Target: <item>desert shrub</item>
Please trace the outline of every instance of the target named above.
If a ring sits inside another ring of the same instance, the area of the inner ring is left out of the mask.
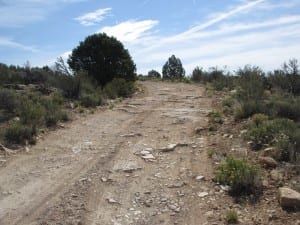
[[[55,126],[59,121],[68,120],[68,118],[67,114],[63,111],[61,105],[60,107],[59,103],[55,97],[51,97],[53,98],[47,98],[41,99],[41,103],[43,106],[45,110],[45,112],[43,116],[44,118],[45,125],[48,127]]]
[[[6,89],[0,89],[0,110],[3,110],[9,113],[10,113],[14,112],[17,107],[18,103],[16,95],[13,91]]]
[[[62,106],[65,101],[65,100],[61,93],[57,92],[54,92],[51,97],[54,104],[61,106]]]
[[[252,147],[254,150],[258,150],[265,146],[269,146],[269,145],[277,147],[279,154],[278,160],[289,161],[294,161],[298,157],[299,151],[300,130],[296,123],[291,120],[287,119],[262,120],[258,123],[256,118],[256,122],[252,120],[248,123],[248,130],[245,135],[245,139],[252,141]]]
[[[221,91],[225,89],[230,90],[234,88],[234,78],[232,76],[228,75],[223,75],[223,74],[219,76],[216,79],[212,80],[212,84],[213,86],[217,91]]]
[[[216,179],[219,183],[231,186],[231,193],[235,195],[248,194],[258,194],[261,189],[261,182],[258,169],[256,166],[249,163],[243,160],[235,159],[231,157],[227,157],[224,162],[221,163],[217,168]]]
[[[39,101],[24,97],[20,103],[20,104],[18,108],[18,114],[20,118],[21,123],[26,124],[39,125],[43,123],[43,117],[45,113],[45,110],[43,106]]]
[[[61,90],[62,91],[62,95],[67,98],[77,99],[79,97],[80,93],[80,79],[79,77],[75,75],[73,76],[69,76],[61,74],[54,74],[54,75],[48,78],[48,80],[49,84]]]
[[[286,118],[296,121],[300,121],[300,98],[288,94],[282,93],[278,93],[280,94],[273,95],[270,99],[270,100],[267,104],[266,108],[266,112],[271,116],[275,117]]]
[[[287,92],[291,93],[295,95],[299,95],[300,93],[300,78],[299,67],[297,59],[290,59],[289,61],[284,63],[282,67],[282,69],[276,70],[272,73],[270,73],[268,77],[268,81],[273,89],[280,89],[286,92]]]
[[[95,94],[83,94],[80,98],[80,104],[85,107],[94,107],[98,106],[102,102],[100,98],[100,97]]]
[[[105,86],[103,91],[105,95],[109,98],[113,99],[119,97],[127,97],[131,96],[134,92],[134,86],[133,82],[127,82],[126,80],[119,78],[115,79],[109,83]]]
[[[210,111],[208,115],[209,119],[209,122],[215,124],[215,123],[222,124],[223,122],[223,118],[222,118],[223,116],[221,112],[217,111],[211,111],[211,113]]]
[[[254,114],[251,119],[252,119],[252,123],[256,126],[259,126],[260,125],[269,119],[269,117],[267,115],[259,113],[260,114]]]
[[[227,98],[223,99],[222,104],[223,106],[232,107],[234,106],[235,102],[235,100],[231,97],[225,97]]]
[[[225,219],[228,224],[237,224],[238,222],[238,215],[236,211],[234,210],[230,210],[228,211],[227,211]]]
[[[198,65],[193,71],[192,73],[191,80],[195,82],[201,82],[203,81],[204,73],[203,69],[198,67]]]
[[[34,143],[35,141],[36,130],[34,126],[26,125],[25,125],[18,122],[13,124],[8,128],[6,129],[4,134],[5,140],[8,144],[23,144],[27,141],[30,143]]]
[[[264,113],[265,111],[265,106],[263,102],[261,101],[257,101],[250,100],[246,101],[239,101],[239,103],[237,107],[235,109],[234,116],[236,120],[248,118],[255,114]]]
[[[244,101],[247,102],[248,100],[252,100],[256,102],[260,100],[261,100],[262,97],[264,92],[264,74],[260,68],[258,67],[245,66],[243,69],[239,69],[237,72],[238,78],[238,83],[239,87],[238,91],[237,96],[240,101]]]
[[[296,129],[295,125],[292,121],[285,119],[277,119],[273,120],[267,120],[263,121],[260,123],[255,122],[251,119],[248,123],[248,130],[246,133],[245,138],[253,142],[253,149],[258,150],[262,148],[263,146],[267,146],[272,144],[275,142],[275,138],[279,136],[278,135],[282,134],[286,134],[291,132]]]
[[[155,70],[150,70],[148,73],[147,77],[149,78],[160,79],[161,78],[161,74]]]
[[[222,112],[227,115],[233,114],[234,112],[234,108],[235,102],[234,98],[230,97],[225,97],[227,98],[223,99],[222,104]]]
[[[239,103],[239,108],[238,106],[235,115],[235,119],[240,119],[247,118],[257,113],[263,113],[265,109],[264,107],[265,103],[263,102],[264,84],[264,74],[260,68],[256,67],[245,66],[243,69],[239,69],[237,73],[238,76],[237,81],[238,87],[236,97]]]

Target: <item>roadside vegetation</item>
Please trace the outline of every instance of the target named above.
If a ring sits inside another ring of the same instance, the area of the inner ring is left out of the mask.
[[[234,74],[225,73],[224,71],[215,69],[207,72],[197,66],[193,71],[191,79],[195,82],[203,83],[211,90],[209,87],[212,86],[214,91],[223,91],[225,94],[222,104],[222,113],[228,116],[233,116],[236,122],[240,122],[244,124],[245,132],[243,136],[245,140],[249,143],[252,150],[259,151],[268,147],[272,147],[276,148],[278,154],[276,159],[280,161],[295,162],[299,163],[300,155],[300,149],[299,145],[300,141],[300,80],[299,66],[296,59],[292,59],[288,63],[284,63],[281,69],[276,70],[267,74],[258,67],[248,66],[241,68]],[[216,120],[216,113],[212,112],[209,116],[210,120]],[[217,121],[221,121],[220,117],[220,113],[218,113]]]
[[[104,34],[97,34],[88,37],[75,48],[70,56],[67,65],[62,58],[58,58],[53,69],[46,66],[42,68],[34,67],[33,69],[28,62],[23,67],[0,64],[0,143],[12,148],[28,144],[34,144],[39,133],[46,128],[56,127],[59,123],[67,121],[72,117],[72,112],[83,112],[85,108],[94,108],[98,106],[105,105],[108,99],[124,98],[129,97],[134,93],[135,89],[134,81],[136,76],[135,71],[135,66],[128,52],[119,41]],[[90,51],[96,47],[97,51]],[[118,63],[118,67],[114,65]],[[89,54],[90,57],[85,57]]]
[[[209,157],[218,162],[215,175],[215,181],[221,185],[227,186],[230,194],[238,201],[245,199],[256,202],[263,193],[269,179],[279,187],[283,184],[283,180],[294,188],[291,178],[300,174],[299,167],[300,159],[300,78],[299,65],[297,59],[291,59],[279,69],[266,73],[258,67],[248,65],[239,69],[233,74],[217,68],[212,68],[206,71],[196,66],[190,78],[193,82],[203,84],[206,88],[206,93],[210,96],[215,96],[214,105],[215,109],[208,114],[208,130],[216,140],[220,129],[222,134],[220,145],[209,152]],[[237,215],[229,211],[226,217],[227,223],[237,223]],[[235,149],[236,143],[241,141],[234,141],[234,135],[244,140],[240,151]],[[284,174],[283,170],[287,175],[277,177],[273,174]],[[217,149],[220,146],[223,150]]]

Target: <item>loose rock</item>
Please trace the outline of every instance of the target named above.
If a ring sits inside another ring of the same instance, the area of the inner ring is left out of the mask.
[[[200,176],[202,175],[198,176],[195,178],[197,181],[200,181],[204,179],[204,176]]]
[[[277,162],[271,157],[259,157],[259,161],[262,166],[266,168],[275,168],[277,166]]]
[[[207,192],[201,192],[197,193],[198,197],[202,197],[201,198],[208,196],[209,193]]]
[[[180,181],[174,184],[168,185],[169,188],[179,188],[184,186],[185,184],[185,182]]]
[[[295,209],[300,210],[300,193],[287,187],[282,187],[284,188],[279,188],[279,202],[282,208]]]

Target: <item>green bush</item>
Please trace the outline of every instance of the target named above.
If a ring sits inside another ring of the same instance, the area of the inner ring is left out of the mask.
[[[279,156],[278,160],[289,161],[293,161],[297,158],[300,151],[299,148],[300,134],[300,130],[296,123],[291,120],[287,119],[262,120],[256,120],[251,119],[247,124],[248,130],[245,135],[245,139],[252,141],[252,148],[255,150],[259,150],[265,146],[276,146],[279,152]]]
[[[209,122],[213,124],[217,124],[215,123],[222,124],[224,122],[222,117],[223,117],[222,113],[218,111],[211,111],[211,113],[210,111],[208,115],[209,119]]]
[[[219,183],[231,186],[231,193],[235,195],[248,194],[259,194],[261,187],[261,183],[259,175],[259,171],[257,167],[243,160],[235,159],[231,157],[227,157],[224,162],[219,165],[217,169],[216,179]]]
[[[55,92],[54,92],[51,97],[54,104],[61,106],[64,104],[65,100],[61,93]]]
[[[103,101],[101,97],[96,94],[82,94],[84,95],[80,96],[80,104],[83,106],[88,108],[89,107],[95,108],[96,106],[101,105]]]
[[[252,119],[252,124],[253,122],[254,126],[258,126],[262,124],[266,121],[270,119],[269,118],[267,115],[259,113],[260,114],[254,114],[251,119]]]
[[[230,107],[230,108],[234,106],[235,102],[235,100],[231,97],[225,97],[227,98],[223,99],[222,104],[224,106]]]
[[[264,103],[260,101],[255,101],[250,100],[243,102],[244,101],[240,101],[240,103],[236,108],[234,113],[235,119],[243,119],[248,118],[255,114],[264,113],[265,109]]]
[[[274,117],[287,118],[295,121],[299,121],[300,119],[300,97],[297,97],[289,95],[282,93],[274,95],[273,95],[268,103],[267,102],[266,110],[269,115]]]
[[[199,68],[198,66],[193,70],[192,74],[191,79],[193,82],[201,82],[203,81],[204,73],[203,68]]]
[[[22,123],[25,124],[39,125],[43,123],[43,118],[45,114],[45,110],[43,106],[39,101],[35,102],[36,101],[27,98],[23,98],[18,109],[18,114]]]
[[[18,105],[18,103],[16,95],[13,91],[6,89],[0,89],[0,110],[3,110],[9,113],[13,113],[17,107]]]
[[[35,141],[36,130],[34,126],[26,125],[19,123],[14,123],[13,125],[6,129],[4,134],[5,140],[7,143],[12,144],[25,144],[26,140],[27,141],[32,144],[36,142]]]
[[[109,83],[105,86],[103,91],[105,95],[109,98],[114,99],[118,97],[130,97],[134,92],[134,83],[132,82],[128,82],[123,79],[119,78],[115,79]]]
[[[43,98],[42,103],[45,109],[44,120],[46,126],[49,127],[57,125],[57,124],[59,121],[68,120],[68,118],[65,112],[63,112],[61,107],[58,102],[57,104],[56,98],[51,98],[53,99],[44,99]]]
[[[234,210],[231,210],[227,211],[226,215],[226,219],[225,217],[227,223],[230,224],[237,224],[238,222],[238,215],[236,211]]]
[[[276,119],[274,120],[266,120],[258,124],[254,122],[251,120],[248,124],[248,130],[245,137],[249,140],[253,141],[256,146],[255,150],[258,150],[264,146],[265,145],[266,146],[270,144],[272,144],[277,140],[275,140],[279,135],[284,134],[288,136],[290,136],[290,134],[296,130],[296,125],[293,121],[286,119]]]

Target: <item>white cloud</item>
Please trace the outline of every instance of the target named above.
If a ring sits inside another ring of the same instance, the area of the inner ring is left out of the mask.
[[[262,4],[269,3],[269,1],[263,0],[256,1],[246,1],[241,5],[230,10],[216,15],[216,14],[205,22],[195,26],[181,33],[170,36],[147,36],[147,39],[141,38],[137,41],[126,43],[137,65],[138,73],[146,73],[150,69],[154,69],[161,70],[161,67],[168,57],[173,54],[182,59],[184,65],[187,73],[191,73],[196,66],[207,68],[218,65],[218,66],[227,65],[233,70],[246,64],[255,64],[267,70],[273,69],[279,66],[285,61],[292,57],[299,58],[300,46],[297,40],[300,40],[300,15],[294,14],[288,14],[279,16],[278,14],[260,18],[249,22],[244,22],[240,19],[246,15],[250,17],[255,14]],[[245,14],[240,17],[241,14]]]
[[[11,48],[19,49],[25,51],[33,52],[37,52],[39,51],[36,47],[32,46],[27,46],[20,43],[16,42],[11,39],[3,37],[0,37],[0,47]]]
[[[293,0],[285,1],[287,0],[283,0],[276,3],[272,3],[274,2],[267,1],[260,5],[259,8],[265,10],[272,10],[276,9],[291,8],[296,6],[300,4],[300,1],[298,0]]]
[[[158,24],[158,21],[154,20],[148,20],[138,21],[131,20],[120,23],[114,26],[108,26],[104,27],[97,32],[104,32],[109,35],[115,37],[119,40],[123,42],[130,42],[137,41],[139,38],[144,37],[148,35],[147,31],[151,30],[154,26]]]
[[[257,1],[252,1],[244,5],[239,6],[227,12],[223,13],[221,13],[208,21],[202,24],[196,26],[181,34],[179,34],[184,36],[186,35],[190,35],[192,33],[198,32],[207,28],[228,18],[245,11],[248,10],[249,10],[255,7],[259,4],[263,2],[265,2],[265,0],[255,0]]]
[[[104,18],[108,16],[111,11],[111,8],[101,8],[91,12],[87,13],[76,18],[74,19],[78,21],[79,21],[81,25],[88,26],[92,26],[97,24],[103,20]]]
[[[2,0],[0,3],[1,7],[0,8],[0,27],[18,27],[43,20],[48,17],[50,13],[65,5],[70,4],[74,4],[80,2],[87,1],[85,0]]]

